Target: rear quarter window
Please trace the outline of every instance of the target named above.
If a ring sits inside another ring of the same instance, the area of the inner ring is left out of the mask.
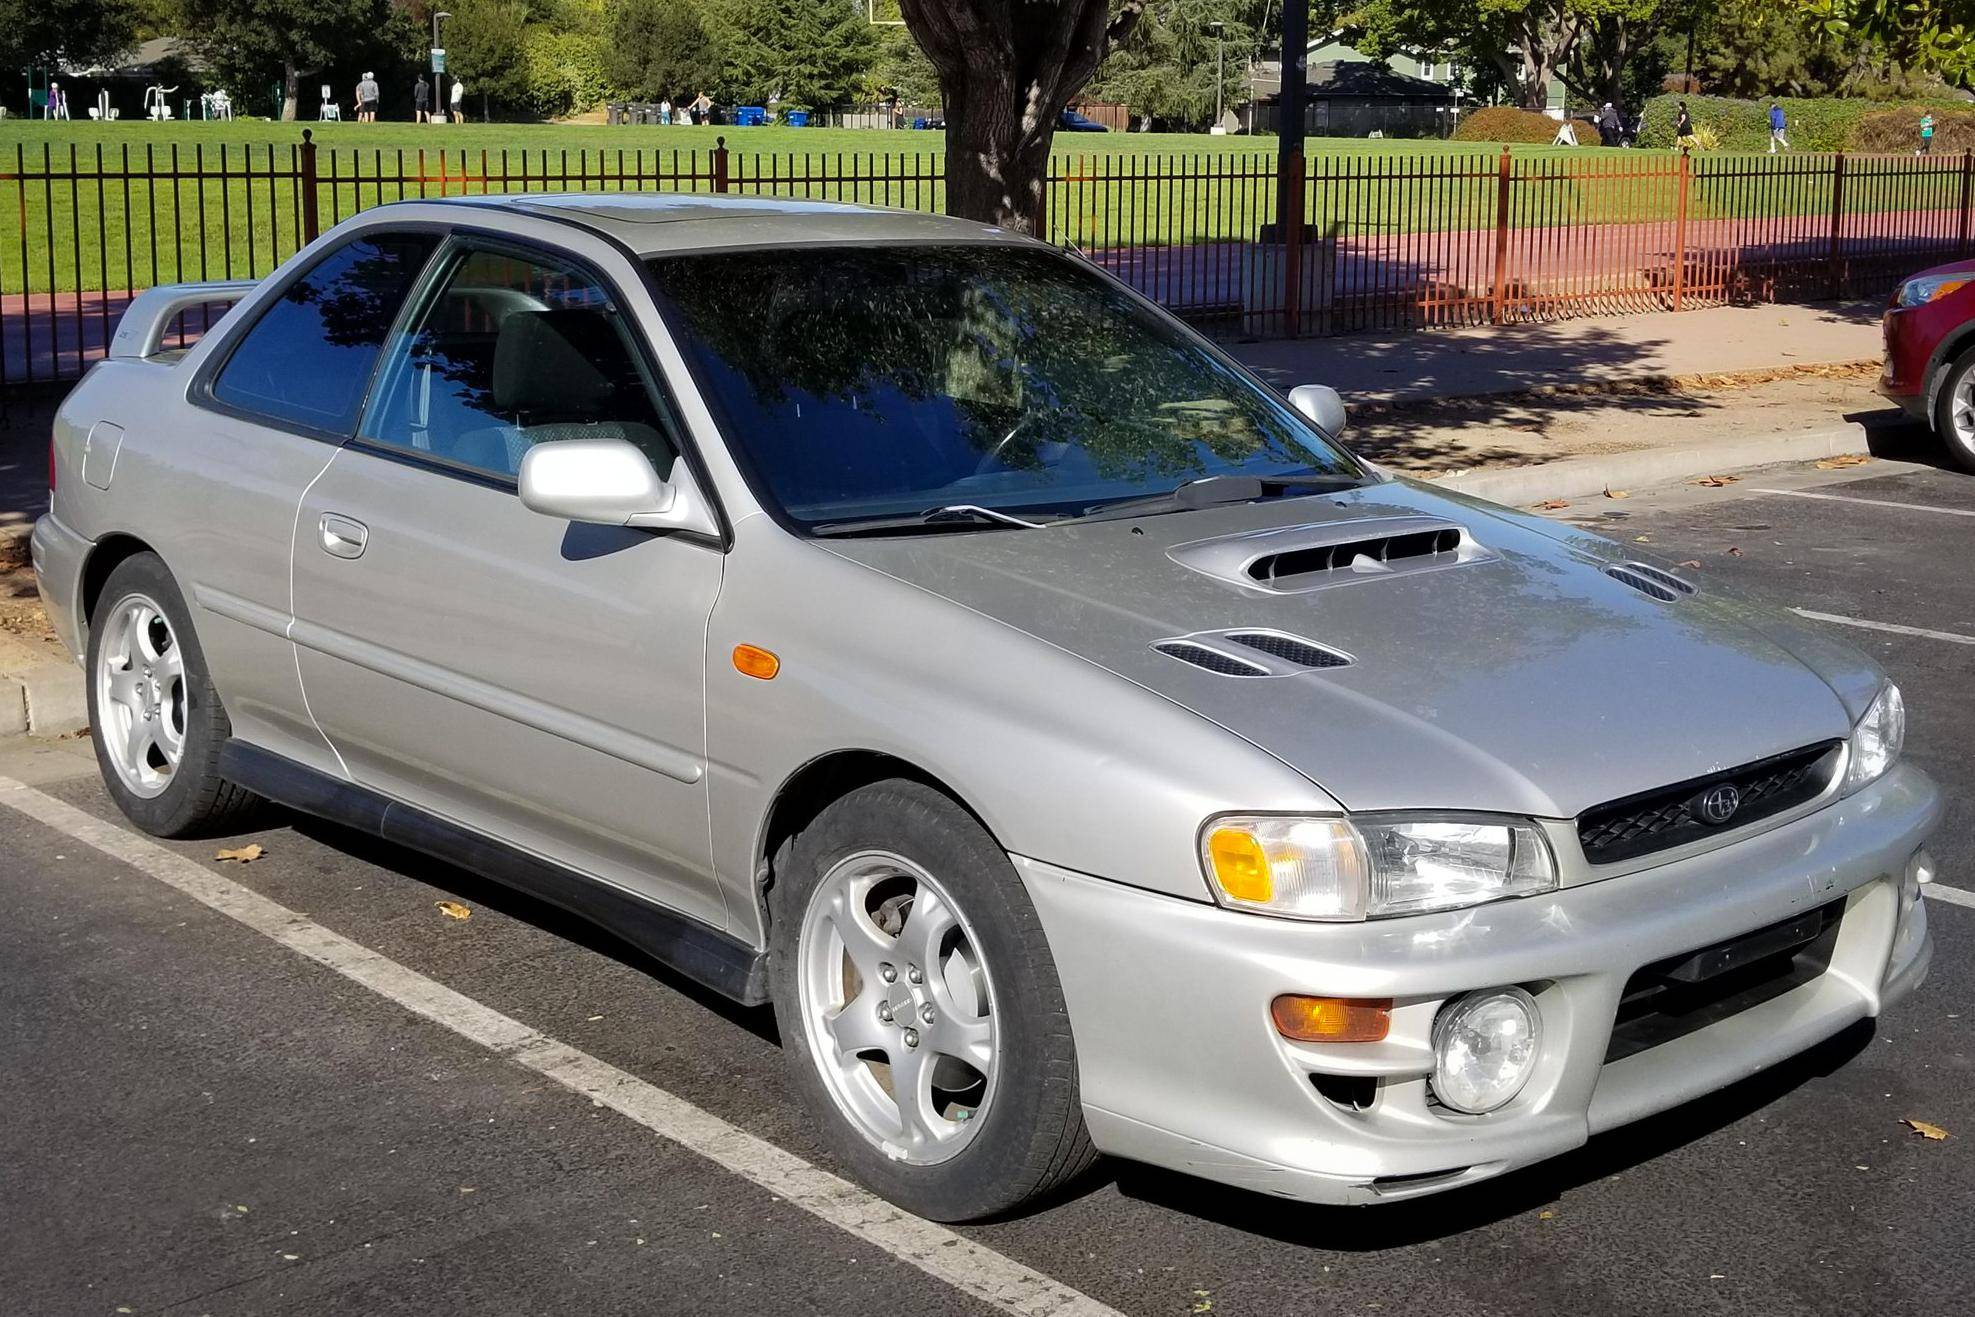
[[[280,426],[342,435],[353,429],[381,349],[405,296],[438,241],[423,234],[382,234],[355,239],[327,254],[271,302],[233,348],[210,387],[214,400]]]

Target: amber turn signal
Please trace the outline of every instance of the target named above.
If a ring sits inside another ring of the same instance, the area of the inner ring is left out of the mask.
[[[1385,1039],[1389,1029],[1392,999],[1349,999],[1292,995],[1282,995],[1275,998],[1271,1007],[1273,1021],[1281,1036],[1295,1041],[1312,1042],[1377,1042]]]
[[[773,652],[751,645],[743,644],[735,647],[732,653],[732,661],[736,670],[745,675],[762,680],[772,680],[779,671],[779,659]]]

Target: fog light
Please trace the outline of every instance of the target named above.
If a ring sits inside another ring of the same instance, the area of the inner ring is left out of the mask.
[[[1442,1011],[1434,1023],[1432,1039],[1436,1063],[1431,1083],[1434,1094],[1443,1105],[1466,1114],[1482,1114],[1504,1106],[1522,1090],[1534,1069],[1541,1039],[1540,1013],[1529,993],[1514,987],[1470,993]]]

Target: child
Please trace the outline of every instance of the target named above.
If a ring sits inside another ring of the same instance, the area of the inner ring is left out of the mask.
[[[1931,154],[1931,145],[1934,134],[1935,122],[1931,112],[1925,112],[1922,117],[1920,123],[1920,145],[1914,154],[1919,155]]]

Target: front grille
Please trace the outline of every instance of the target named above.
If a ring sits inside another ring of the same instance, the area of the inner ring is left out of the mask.
[[[1747,765],[1600,805],[1578,816],[1578,836],[1589,863],[1608,864],[1702,840],[1721,831],[1754,823],[1812,800],[1827,787],[1838,761],[1840,742],[1830,741],[1751,763]],[[1703,813],[1703,800],[1720,787],[1732,788],[1737,802],[1730,815],[1717,823]]]
[[[1632,975],[1624,987],[1605,1061],[1610,1063],[1687,1035],[1777,997],[1822,975],[1828,968],[1840,929],[1844,900],[1840,900],[1712,946],[1647,965]]]

